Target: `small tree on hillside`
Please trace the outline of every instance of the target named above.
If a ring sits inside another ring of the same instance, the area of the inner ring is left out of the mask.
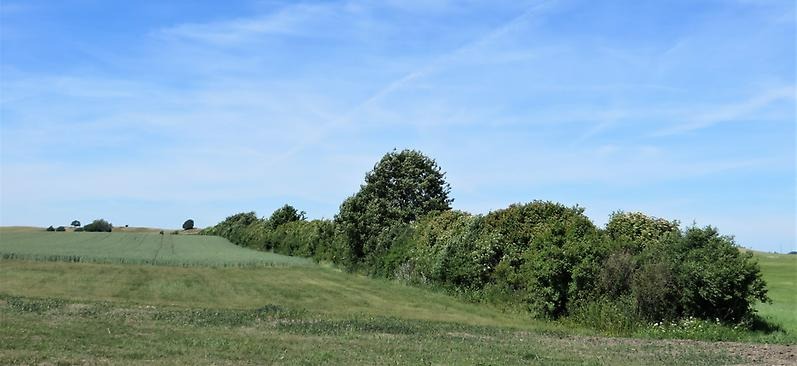
[[[182,228],[185,230],[190,230],[194,228],[194,220],[190,219],[188,219],[183,223]]]
[[[66,231],[64,226],[60,226],[56,228],[55,231],[60,232],[64,232]]]
[[[358,192],[343,202],[335,221],[348,246],[348,261],[351,266],[369,257],[375,258],[388,251],[392,244],[390,240],[378,240],[379,236],[387,232],[389,228],[395,225],[409,224],[431,212],[450,210],[450,205],[453,199],[449,198],[450,186],[445,180],[445,174],[434,160],[415,150],[405,150],[398,152],[394,151],[385,155],[365,177],[365,183]]]
[[[80,221],[76,220],[72,221],[70,225],[74,227],[80,227],[81,225]]]
[[[55,231],[55,228],[53,226],[49,226],[46,230],[46,231],[51,232]]]

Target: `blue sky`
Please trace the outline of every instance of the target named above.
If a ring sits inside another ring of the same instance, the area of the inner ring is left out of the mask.
[[[104,217],[116,225],[179,227],[186,218],[194,218],[199,226],[212,225],[232,213],[254,210],[265,216],[287,201],[316,218],[334,216],[341,201],[358,189],[364,175],[383,154],[393,149],[416,148],[436,159],[447,173],[455,208],[482,214],[514,203],[542,199],[583,206],[596,224],[603,225],[614,210],[637,211],[700,225],[715,225],[742,245],[768,251],[797,250],[795,220],[795,6],[793,1],[501,1],[480,2],[414,1],[273,2],[269,1],[1,1],[0,190],[0,225],[56,225]]]

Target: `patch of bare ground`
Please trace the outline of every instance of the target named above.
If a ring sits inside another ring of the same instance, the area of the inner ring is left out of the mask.
[[[696,351],[733,356],[746,360],[743,365],[797,365],[797,345],[787,345],[733,342],[713,342],[693,340],[664,340],[586,336],[537,336],[524,332],[517,332],[515,336],[558,348],[567,349],[577,353],[582,347],[586,353],[591,349],[600,348],[622,352],[641,352],[661,354],[663,352],[673,356],[682,355]]]

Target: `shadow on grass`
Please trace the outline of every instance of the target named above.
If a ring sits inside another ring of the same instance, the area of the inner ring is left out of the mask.
[[[786,331],[779,323],[775,323],[756,314],[752,316],[751,320],[748,320],[749,324],[748,329],[755,332],[761,332],[767,334],[778,332],[786,333]]]

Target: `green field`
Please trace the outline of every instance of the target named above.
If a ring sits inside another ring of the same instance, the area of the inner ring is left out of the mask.
[[[225,239],[211,236],[187,235],[162,235],[157,232],[123,232],[119,233],[71,232],[52,232],[13,229],[0,231],[0,256],[7,259],[23,259],[55,261],[170,265],[189,266],[262,266],[285,265],[309,265],[311,261],[304,259],[257,251],[236,246]]]
[[[192,257],[192,267],[110,263],[74,263],[10,259],[0,259],[0,364],[442,364],[471,365],[542,364],[566,365],[797,364],[797,351],[793,348],[795,313],[793,257],[758,255],[775,303],[761,307],[761,314],[788,329],[777,338],[754,334],[740,338],[744,341],[775,341],[781,344],[655,339],[640,332],[639,338],[611,338],[569,323],[531,320],[525,313],[510,313],[485,304],[472,304],[438,292],[342,272],[326,266],[202,267],[202,257]],[[230,243],[212,238],[175,235],[175,255],[188,252],[194,241],[203,241],[209,254],[214,244],[228,251]],[[46,247],[60,243],[64,249],[81,245],[54,240],[65,233],[50,233]],[[113,233],[98,242],[114,243],[138,234]],[[34,253],[30,258],[49,259],[43,253]],[[141,246],[141,251],[152,252],[151,246]],[[268,253],[242,251],[255,256]],[[112,258],[107,253],[96,258]]]
[[[758,260],[768,287],[770,297],[773,301],[772,304],[759,304],[757,308],[761,316],[770,321],[780,325],[792,335],[797,335],[797,255],[774,254],[755,252],[755,256]]]

